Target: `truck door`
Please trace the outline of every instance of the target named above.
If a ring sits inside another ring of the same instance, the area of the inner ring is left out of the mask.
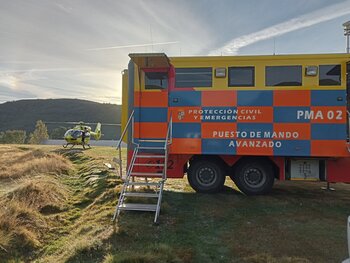
[[[137,68],[138,76],[138,83],[135,83],[134,105],[135,113],[135,131],[134,135],[135,141],[143,142],[147,144],[146,146],[159,146],[156,141],[164,140],[166,136],[168,117],[168,99],[169,77],[170,64],[167,56],[162,53],[150,53],[148,54],[131,54],[129,55]]]

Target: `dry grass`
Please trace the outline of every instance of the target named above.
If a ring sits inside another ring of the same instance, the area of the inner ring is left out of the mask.
[[[54,178],[46,176],[38,176],[32,179],[27,178],[20,180],[17,188],[7,194],[7,199],[12,201],[24,204],[27,207],[43,212],[52,209],[56,211],[62,210],[66,201],[68,197],[68,192],[67,188],[60,183]]]
[[[46,153],[42,151],[33,149],[31,150],[24,151],[17,148],[3,147],[0,150],[0,167],[3,167],[0,171],[0,179],[16,179],[24,176],[43,173],[67,173],[71,168],[70,162],[63,157],[59,155],[50,153]]]
[[[44,215],[55,213],[62,210],[67,200],[69,191],[58,179],[56,175],[67,174],[71,167],[71,163],[63,157],[55,154],[49,153],[34,149],[21,149],[13,147],[0,147],[0,154],[0,184],[11,186],[4,189],[5,193],[0,196],[0,258],[16,258],[25,255],[30,255],[34,250],[43,246],[45,238],[54,222],[53,218]]]
[[[0,203],[2,208],[0,211],[0,227],[1,231],[0,240],[0,245],[5,252],[3,256],[10,254],[15,255],[18,253],[25,254],[38,247],[41,245],[41,241],[47,229],[47,222],[41,214],[34,210],[25,206],[24,204],[15,201],[7,202],[3,200]],[[0,256],[2,253],[0,250]]]

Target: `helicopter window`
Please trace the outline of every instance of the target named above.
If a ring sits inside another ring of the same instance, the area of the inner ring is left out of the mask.
[[[145,89],[167,89],[168,83],[168,73],[166,72],[145,72]]]
[[[67,130],[64,135],[64,137],[66,137],[70,135],[71,134],[71,130]]]
[[[81,136],[82,136],[82,131],[78,130],[75,130],[74,132],[73,130],[72,137],[76,139],[77,138]]]

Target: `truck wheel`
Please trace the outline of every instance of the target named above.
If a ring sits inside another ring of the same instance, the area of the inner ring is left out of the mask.
[[[190,163],[190,166],[187,174],[189,183],[193,189],[197,192],[204,193],[212,193],[219,192],[223,187],[225,181],[225,177],[223,169],[219,163],[211,160],[198,160]]]
[[[235,169],[234,174],[230,177],[235,183],[240,190],[247,195],[259,195],[268,193],[271,190],[274,183],[274,174],[272,166],[267,161],[261,160],[248,159],[238,164],[238,165]]]

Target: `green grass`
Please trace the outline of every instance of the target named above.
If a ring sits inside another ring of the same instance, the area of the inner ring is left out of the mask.
[[[163,197],[167,207],[162,211],[160,227],[155,227],[151,225],[152,216],[144,214],[126,213],[120,218],[119,229],[120,233],[114,235],[113,244],[121,244],[113,253],[117,259],[120,255],[128,254],[135,256],[133,252],[135,248],[142,255],[148,255],[152,250],[152,244],[161,245],[171,249],[171,253],[181,261],[194,262],[266,262],[280,262],[290,259],[292,263],[301,260],[308,262],[338,262],[346,257],[346,222],[349,200],[337,200],[336,196],[349,195],[348,189],[340,190],[336,193],[324,193],[315,185],[310,185],[305,189],[300,189],[294,184],[290,185],[283,183],[277,185],[271,196],[247,197],[238,194],[229,188],[223,193],[215,195],[208,195],[167,191]],[[139,228],[141,216],[147,222]],[[157,261],[166,260],[162,255],[158,255]],[[311,198],[311,192],[316,196]]]
[[[91,150],[70,152],[60,149],[59,153],[65,155],[75,166],[68,176],[60,177],[59,181],[68,188],[70,195],[63,211],[40,215],[56,222],[44,239],[43,245],[32,253],[31,260],[39,262],[224,262],[340,262],[347,257],[346,220],[349,213],[350,195],[350,186],[343,184],[335,184],[336,192],[327,192],[320,190],[322,183],[300,182],[276,182],[271,194],[265,196],[247,197],[235,190],[232,182],[227,178],[223,193],[211,195],[195,193],[188,185],[186,179],[168,179],[164,193],[159,225],[153,225],[154,213],[140,212],[122,212],[116,225],[110,222],[117,200],[120,180],[104,166],[104,162],[109,162],[116,153],[115,149],[106,147],[95,147]],[[45,151],[57,151],[58,147],[47,146],[38,148]],[[10,250],[6,255],[8,259],[21,258],[18,254],[12,258]],[[29,260],[22,257],[23,262]]]

